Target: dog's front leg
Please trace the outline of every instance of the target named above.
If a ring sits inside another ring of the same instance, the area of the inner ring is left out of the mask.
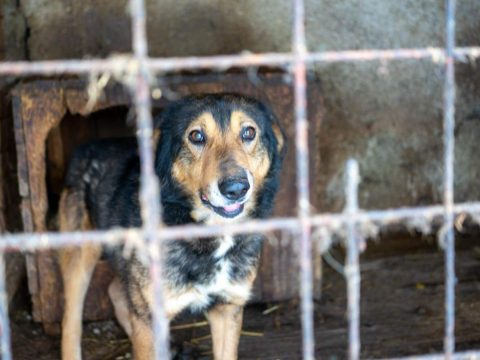
[[[131,342],[132,340],[133,356],[134,360],[154,360],[154,344],[153,331],[151,326],[152,325],[132,313],[130,317],[132,327]]]
[[[236,360],[238,356],[238,350],[243,318],[243,306],[231,304],[221,304],[216,306],[208,312],[208,317],[210,325],[212,336],[214,359],[217,360]]]
[[[59,254],[59,261],[61,268],[63,278],[64,292],[65,297],[64,310],[62,322],[62,334],[61,351],[63,360],[81,360],[82,317],[84,300],[94,268],[101,255],[102,250],[100,245],[87,245],[79,248],[70,248],[61,250]]]
[[[127,335],[130,337],[132,336],[132,331],[131,316],[130,311],[128,307],[128,301],[125,295],[120,279],[116,276],[108,288],[108,293],[111,301],[114,307],[115,314],[118,322],[122,327]]]

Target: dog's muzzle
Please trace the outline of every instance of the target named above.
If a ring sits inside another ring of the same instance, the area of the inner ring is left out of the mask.
[[[203,192],[200,195],[203,204],[209,207],[217,214],[227,218],[233,218],[241,214],[244,208],[244,205],[250,197],[253,184],[253,178],[247,171],[242,174],[233,176],[225,177],[216,183],[210,185],[207,193]]]

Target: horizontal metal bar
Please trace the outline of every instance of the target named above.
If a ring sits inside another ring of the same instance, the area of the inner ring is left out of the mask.
[[[289,53],[261,53],[257,54],[245,53],[247,54],[194,57],[146,58],[146,65],[152,72],[165,72],[200,69],[212,69],[223,70],[234,67],[265,66],[281,66],[293,64],[296,55]],[[128,55],[119,56],[103,59],[35,61],[30,62],[24,61],[0,62],[0,75],[14,75],[18,76],[35,75],[84,74],[95,72],[99,73],[123,70],[136,70],[137,66],[135,58]],[[355,50],[316,52],[303,54],[303,60],[308,63],[325,63],[363,61],[421,59],[431,59],[436,62],[445,62],[445,48],[421,48],[386,50]],[[480,57],[480,47],[457,47],[453,53],[456,61],[467,61],[468,59]]]
[[[405,357],[395,358],[387,358],[382,360],[445,360],[445,354],[429,354],[427,355],[422,355]],[[452,354],[452,359],[457,360],[480,360],[480,351],[468,351],[466,352],[460,352]]]
[[[25,250],[25,251],[46,248],[54,248],[64,246],[75,246],[90,242],[98,242],[113,245],[124,241],[135,243],[144,235],[140,229],[121,229],[117,228],[105,231],[68,232],[62,233],[55,232],[8,234],[0,236],[0,251]],[[296,232],[300,229],[300,220],[293,218],[276,218],[265,220],[254,220],[239,224],[217,225],[188,225],[159,228],[158,240],[191,239],[195,238],[221,235],[227,233],[232,235],[241,233],[246,234],[282,230]],[[420,218],[427,221],[437,217],[442,217],[444,213],[444,207],[440,205],[435,206],[403,208],[360,212],[352,215],[340,213],[327,213],[311,216],[309,220],[312,226],[338,226],[346,223],[352,219],[359,224],[372,222],[379,226],[386,225],[410,219],[418,220]],[[453,208],[454,213],[480,214],[480,202],[458,203]]]
[[[330,51],[311,53],[307,55],[306,61],[311,62],[327,63],[338,62],[354,62],[363,61],[386,60],[429,59],[429,58],[436,62],[443,63],[445,60],[445,48],[428,47],[428,48],[393,49],[379,50],[375,49],[367,50],[356,50],[334,51]],[[480,57],[480,47],[459,47],[454,49],[454,56],[456,60],[465,61],[470,58],[476,58]]]

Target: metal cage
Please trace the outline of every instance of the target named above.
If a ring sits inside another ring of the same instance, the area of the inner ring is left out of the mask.
[[[22,251],[82,244],[86,241],[110,244],[134,240],[149,249],[155,292],[155,305],[153,313],[156,359],[169,359],[169,344],[168,323],[163,309],[161,279],[162,259],[158,244],[161,240],[187,237],[219,235],[227,231],[231,234],[282,230],[297,235],[299,240],[301,317],[302,325],[303,359],[314,360],[314,341],[312,283],[312,230],[324,227],[327,232],[334,226],[346,229],[347,253],[345,271],[347,283],[349,334],[349,359],[360,359],[359,317],[360,287],[359,253],[364,244],[360,226],[371,222],[381,226],[393,222],[403,223],[413,218],[430,220],[435,216],[443,218],[443,225],[438,235],[445,251],[445,333],[443,354],[418,356],[414,359],[480,359],[480,352],[455,353],[454,321],[455,317],[455,249],[454,220],[459,213],[480,214],[480,202],[455,204],[453,194],[454,166],[455,62],[480,56],[480,47],[455,48],[455,14],[456,0],[445,0],[446,11],[445,48],[424,48],[408,49],[308,52],[305,37],[304,0],[293,0],[293,40],[291,52],[199,57],[167,58],[149,58],[147,50],[145,0],[130,0],[133,41],[133,54],[120,64],[113,59],[24,62],[0,62],[0,75],[14,76],[105,73],[119,68],[133,76],[129,86],[134,97],[141,162],[141,202],[143,226],[138,229],[61,233],[39,233],[7,234],[0,237],[0,334],[2,359],[11,360],[9,323],[5,290],[4,253],[8,251]],[[153,168],[151,103],[149,79],[151,74],[194,69],[213,69],[224,70],[231,67],[245,68],[264,65],[288,67],[293,75],[294,82],[296,136],[295,140],[298,201],[298,217],[253,221],[239,225],[211,226],[189,225],[162,228],[159,187]],[[346,205],[344,213],[312,215],[309,208],[308,153],[307,139],[308,127],[306,116],[306,69],[310,64],[379,60],[386,61],[400,59],[428,59],[441,63],[444,68],[444,152],[443,205],[392,209],[383,211],[361,211],[358,206],[359,169],[355,159],[346,163]]]

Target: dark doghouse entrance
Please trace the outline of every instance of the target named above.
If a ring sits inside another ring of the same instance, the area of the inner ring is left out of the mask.
[[[100,110],[86,116],[67,112],[59,124],[50,131],[47,140],[46,165],[46,178],[48,197],[48,205],[47,224],[52,224],[48,226],[51,230],[56,230],[55,218],[57,213],[60,193],[63,186],[64,175],[73,152],[76,147],[89,141],[95,139],[118,137],[135,137],[135,131],[134,126],[128,126],[127,119],[129,112],[128,107],[124,106],[115,106],[106,109]]]

